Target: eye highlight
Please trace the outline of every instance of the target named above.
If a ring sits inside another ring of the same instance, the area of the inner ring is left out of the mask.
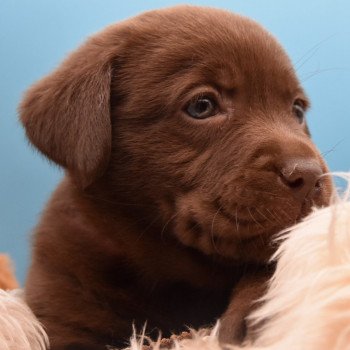
[[[293,112],[294,114],[297,118],[301,125],[304,122],[305,118],[306,108],[304,102],[300,100],[296,100],[293,105]]]
[[[190,102],[187,106],[185,110],[187,114],[191,117],[195,119],[205,119],[213,116],[217,114],[218,110],[218,106],[215,100],[212,98],[208,96],[200,96]]]

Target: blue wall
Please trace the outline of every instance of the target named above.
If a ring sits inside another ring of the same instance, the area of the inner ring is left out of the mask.
[[[0,5],[0,251],[10,253],[16,264],[18,275],[23,282],[29,258],[29,246],[30,232],[36,223],[45,202],[62,174],[56,167],[50,164],[29,147],[17,120],[16,107],[24,90],[33,82],[53,69],[65,55],[77,46],[85,37],[111,23],[136,14],[144,10],[172,5],[184,1],[154,1],[76,0],[1,0]],[[287,0],[283,1],[269,0],[256,0],[206,1],[187,1],[194,4],[215,6],[229,9],[254,18],[275,34],[291,56],[296,65],[298,73],[314,105],[309,115],[309,124],[315,141],[325,156],[332,170],[350,170],[350,158],[347,153],[350,148],[350,114],[349,110],[350,92],[350,2],[346,0]]]

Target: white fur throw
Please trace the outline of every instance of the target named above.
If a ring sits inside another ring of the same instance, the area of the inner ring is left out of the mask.
[[[0,290],[0,350],[43,350],[47,349],[48,339],[46,334],[38,321],[23,300],[22,296],[22,292],[18,290],[7,292]]]
[[[262,300],[266,301],[263,306],[250,316],[250,322],[265,321],[254,344],[246,344],[241,347],[224,347],[225,349],[266,350],[350,350],[350,202],[343,202],[321,210],[317,210],[302,222],[286,232],[280,235],[281,245],[274,257],[277,261],[277,269],[270,283],[269,290]],[[43,350],[47,348],[47,338],[42,328],[29,309],[18,295],[0,291],[0,350]],[[217,325],[209,336],[203,332],[194,332],[193,340],[182,340],[174,345],[174,350],[222,350],[217,341]],[[131,341],[130,350],[141,350],[141,340],[134,337]],[[157,343],[152,345],[154,350],[160,349]]]

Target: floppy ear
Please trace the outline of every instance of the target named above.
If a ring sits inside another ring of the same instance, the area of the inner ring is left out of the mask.
[[[102,35],[92,38],[70,56],[51,74],[47,76],[31,87],[26,94],[19,108],[20,117],[29,139],[42,153],[55,162],[67,169],[79,185],[84,188],[93,182],[95,178],[102,174],[108,163],[111,150],[110,90],[111,80],[112,60],[111,49],[105,46]]]

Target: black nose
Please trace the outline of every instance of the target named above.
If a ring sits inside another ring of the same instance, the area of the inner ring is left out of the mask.
[[[306,197],[312,199],[321,186],[319,180],[323,172],[319,163],[312,159],[293,159],[285,162],[281,168],[280,173],[280,178],[283,184],[291,190],[294,197],[299,200],[303,202]]]

